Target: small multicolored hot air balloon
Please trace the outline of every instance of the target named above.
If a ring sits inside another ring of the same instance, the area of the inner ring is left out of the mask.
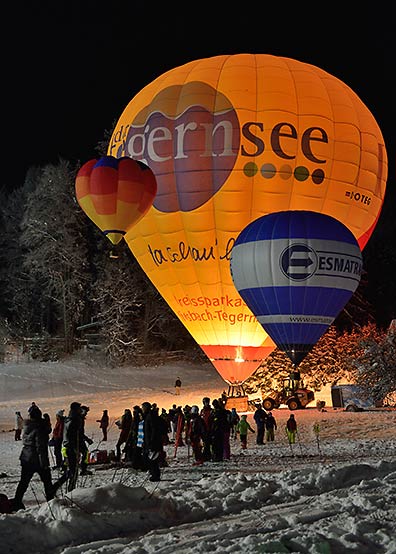
[[[232,251],[230,264],[232,277],[237,290],[263,327],[278,347],[286,353],[295,366],[303,360],[344,307],[359,285],[362,267],[362,256],[357,240],[348,228],[331,216],[309,211],[285,211],[262,216],[248,225],[238,236]]]
[[[152,205],[157,189],[156,179],[151,169],[143,163],[128,157],[118,158],[111,156],[105,156],[98,159],[94,159],[87,162],[81,167],[77,175],[75,186],[77,202],[86,214],[101,230],[114,245],[118,244],[128,229],[138,222],[145,215]]]

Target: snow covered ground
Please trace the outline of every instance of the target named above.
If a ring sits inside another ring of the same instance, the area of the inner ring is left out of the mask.
[[[396,554],[396,411],[349,413],[327,407],[324,413],[314,407],[295,412],[299,430],[298,441],[292,448],[288,445],[283,425],[291,413],[286,408],[273,411],[278,424],[274,443],[256,446],[254,434],[249,436],[248,449],[242,452],[238,441],[233,441],[231,461],[193,466],[187,447],[174,448],[173,444],[166,447],[169,466],[163,469],[161,481],[153,484],[145,473],[125,468],[91,466],[94,475],[80,478],[77,488],[71,493],[60,492],[57,498],[48,503],[44,500],[42,483],[35,477],[24,498],[26,509],[10,515],[0,515],[0,550],[2,554],[103,554],[280,553],[340,554],[354,552],[361,554]],[[178,364],[146,368],[119,368],[112,370],[72,359],[69,363],[38,363],[0,364],[0,476],[0,491],[13,497],[19,478],[19,455],[22,443],[13,441],[14,413],[19,409],[24,417],[33,399],[54,420],[57,409],[64,408],[67,413],[71,401],[76,400],[89,406],[87,429],[94,442],[90,448],[114,448],[119,432],[114,422],[126,409],[147,400],[167,409],[173,404],[202,406],[202,396],[218,397],[226,385],[211,365]],[[106,407],[109,411],[111,424],[108,442],[100,444],[101,432],[96,421]],[[182,381],[181,396],[175,396],[173,384],[178,375]],[[317,436],[312,428],[317,422],[320,430]]]

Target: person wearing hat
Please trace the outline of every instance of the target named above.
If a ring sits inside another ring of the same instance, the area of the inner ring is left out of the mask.
[[[56,465],[55,464],[54,469],[60,469],[63,467],[62,446],[63,437],[64,421],[65,421],[64,410],[63,409],[56,412],[56,420],[52,434],[50,445],[53,446]]]
[[[80,459],[83,424],[83,419],[81,405],[79,402],[72,402],[70,405],[69,413],[67,417],[65,417],[64,424],[62,450],[64,458],[64,473],[57,482],[57,486],[60,486],[67,481],[67,491],[69,492],[75,489],[78,475],[78,467]]]
[[[52,483],[48,452],[48,434],[45,421],[42,417],[42,411],[36,406],[29,408],[29,418],[25,420],[23,434],[23,447],[19,458],[21,465],[21,474],[14,498],[12,502],[14,511],[24,509],[23,500],[24,495],[34,474],[38,473],[44,485],[45,492],[45,496],[48,501],[54,498],[55,489]]]

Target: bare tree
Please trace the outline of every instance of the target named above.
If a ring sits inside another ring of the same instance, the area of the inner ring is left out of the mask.
[[[40,297],[36,305],[36,312],[40,314],[40,331],[46,330],[50,335],[60,333],[64,336],[66,353],[72,351],[74,328],[85,308],[90,279],[90,267],[88,257],[88,244],[85,217],[74,199],[74,182],[75,170],[66,162],[61,160],[57,166],[49,165],[44,168],[36,181],[34,190],[27,195],[25,211],[21,226],[20,243],[24,251],[22,267],[30,282],[40,290]]]

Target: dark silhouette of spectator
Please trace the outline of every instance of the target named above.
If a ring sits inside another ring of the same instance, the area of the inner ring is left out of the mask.
[[[274,432],[277,428],[276,420],[272,414],[272,412],[268,412],[265,425],[266,427],[266,442],[270,442],[274,441]]]
[[[172,408],[169,409],[168,414],[170,423],[171,431],[171,441],[175,441],[176,435],[177,425],[177,421],[176,412],[177,408],[176,404],[172,404]]]
[[[20,411],[16,411],[15,414],[15,431],[14,440],[17,441],[22,440],[21,437],[22,432],[24,424],[24,420],[22,416]]]
[[[188,425],[186,433],[186,438],[187,442],[191,445],[194,457],[194,461],[193,465],[200,465],[204,463],[203,450],[203,443],[206,430],[205,422],[199,412],[198,406],[194,405],[191,408],[191,416]]]
[[[100,423],[100,429],[102,429],[103,438],[102,439],[103,441],[107,441],[107,432],[109,425],[109,419],[108,410],[103,410],[103,413],[101,419],[96,421]]]
[[[209,461],[211,458],[211,446],[210,417],[213,410],[211,406],[209,397],[205,397],[202,399],[203,405],[200,414],[204,420],[206,431],[203,440],[203,457],[205,461]]]
[[[120,420],[118,425],[120,429],[120,434],[118,440],[116,444],[116,459],[118,462],[121,461],[121,446],[126,443],[131,429],[132,423],[132,414],[130,409],[125,409],[123,414]]]
[[[225,409],[218,399],[214,399],[212,403],[213,409],[209,417],[209,426],[211,450],[211,459],[215,462],[223,461],[224,443],[224,434],[229,425],[227,418],[227,413]]]
[[[180,377],[177,377],[176,381],[175,382],[175,393],[176,395],[180,395],[181,389],[181,385],[182,385]]]
[[[78,467],[81,455],[81,442],[83,442],[83,420],[81,408],[81,404],[78,402],[72,402],[70,405],[69,413],[64,422],[63,442],[62,444],[64,451],[64,459],[63,463],[65,471],[56,484],[57,488],[67,481],[67,491],[70,492],[75,488],[78,475]]]
[[[85,420],[87,416],[90,409],[88,406],[81,406],[81,414],[82,420],[80,442],[80,450],[81,454],[80,459],[81,475],[89,475],[92,473],[88,470],[89,458],[89,452],[88,445],[91,445],[94,441],[85,434]]]
[[[133,468],[138,470],[143,468],[142,452],[143,452],[142,444],[138,446],[139,425],[142,421],[142,409],[137,405],[133,407],[132,418],[132,422],[130,430],[125,446],[125,461],[131,464]]]
[[[48,435],[50,435],[52,431],[52,425],[51,421],[50,416],[48,413],[44,413],[43,416],[43,418],[47,426]]]
[[[265,425],[267,417],[267,412],[262,408],[261,404],[258,404],[254,413],[253,418],[255,422],[257,430],[256,442],[258,445],[262,445],[264,443]]]
[[[142,403],[143,421],[143,456],[145,465],[147,466],[150,473],[150,481],[160,481],[160,469],[161,453],[163,450],[163,439],[164,423],[157,410],[152,410],[151,404],[147,402]]]
[[[63,409],[56,412],[56,419],[54,427],[52,433],[52,438],[50,444],[53,446],[56,465],[55,464],[55,468],[60,469],[63,467],[62,446],[63,438],[64,422],[65,420],[64,411]]]
[[[32,401],[31,405],[28,410],[28,414],[30,415],[31,410],[37,407],[38,407],[34,401]]]
[[[178,406],[174,417],[176,422],[176,431],[175,446],[180,447],[186,446],[185,445],[183,439],[183,433],[185,426],[185,415],[181,406]]]
[[[231,438],[236,439],[237,435],[236,431],[237,425],[240,420],[240,417],[235,408],[234,406],[231,410],[230,422],[231,424],[231,432],[230,434]]]
[[[44,485],[46,499],[48,501],[54,498],[54,488],[52,484],[51,473],[48,452],[48,444],[49,436],[46,423],[42,416],[42,411],[36,406],[29,408],[29,417],[25,422],[23,436],[23,447],[20,455],[21,471],[21,476],[18,484],[13,502],[13,510],[24,509],[23,500],[24,495],[34,474],[37,473]]]

